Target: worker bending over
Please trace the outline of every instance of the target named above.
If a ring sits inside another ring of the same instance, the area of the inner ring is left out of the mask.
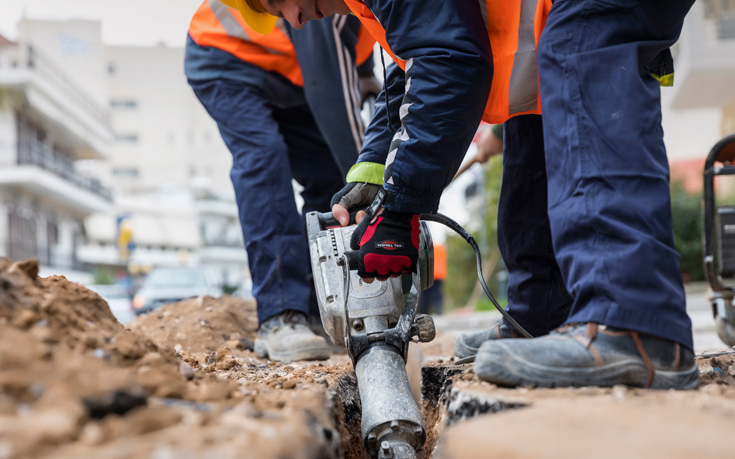
[[[374,41],[354,17],[337,17],[296,31],[284,23],[263,36],[248,26],[237,11],[216,0],[204,0],[192,19],[186,46],[185,74],[196,95],[218,126],[223,139],[233,156],[231,173],[257,306],[259,330],[254,348],[259,356],[277,360],[327,359],[330,354],[326,341],[308,328],[307,315],[311,310],[318,317],[318,308],[310,270],[304,220],[297,210],[291,179],[302,185],[303,212],[329,210],[331,196],[344,185],[344,176],[357,157],[364,137],[364,127],[361,116],[360,75],[374,80],[371,57]],[[238,6],[233,0],[226,0],[227,5]],[[358,72],[357,63],[365,64]]]

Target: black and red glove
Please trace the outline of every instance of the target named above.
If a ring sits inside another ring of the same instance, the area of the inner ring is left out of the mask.
[[[358,275],[363,278],[369,278],[376,277],[381,280],[417,271],[417,262],[420,237],[419,214],[394,212],[384,208],[382,213],[378,215],[374,222],[367,224],[371,218],[366,217],[353,234],[351,241],[351,249],[359,250],[358,267]]]

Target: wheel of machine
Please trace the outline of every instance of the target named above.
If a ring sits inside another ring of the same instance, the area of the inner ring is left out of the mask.
[[[726,345],[731,346],[735,346],[735,326],[727,321],[721,316],[717,316],[715,319],[716,325],[716,330],[719,337]]]

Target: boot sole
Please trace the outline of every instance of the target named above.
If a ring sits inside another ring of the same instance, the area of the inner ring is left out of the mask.
[[[509,353],[492,350],[480,350],[475,360],[475,373],[484,381],[503,386],[525,386],[550,388],[559,387],[578,387],[587,386],[610,387],[620,384],[635,387],[645,387],[648,380],[648,370],[641,360],[633,359],[621,361],[599,367],[589,368],[561,368],[542,365],[527,361]],[[699,385],[699,371],[696,363],[692,368],[681,371],[671,371],[657,370],[650,389],[672,389],[683,390],[696,389]]]
[[[324,346],[309,348],[303,348],[291,351],[283,351],[279,352],[273,351],[266,341],[256,338],[254,345],[254,350],[259,358],[267,358],[274,361],[287,361],[310,360],[327,360],[331,354],[330,350]]]

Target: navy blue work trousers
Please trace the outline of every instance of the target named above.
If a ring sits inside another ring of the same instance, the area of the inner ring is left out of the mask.
[[[590,321],[662,337],[692,348],[691,322],[686,313],[683,285],[673,239],[668,162],[663,141],[659,82],[648,73],[647,65],[678,40],[684,18],[694,0],[555,0],[539,43],[538,59],[543,119],[543,140],[539,136],[540,117],[522,116],[510,120],[505,127],[506,155],[499,224],[501,245],[509,271],[509,312],[533,334],[544,333],[561,324]],[[542,166],[540,148],[545,149],[545,174]],[[522,183],[507,183],[515,178]],[[545,205],[546,213],[537,214]]]
[[[195,94],[218,125],[222,137],[233,157],[231,173],[253,285],[253,294],[257,302],[259,323],[286,310],[294,310],[319,315],[311,273],[304,218],[297,210],[292,183],[293,178],[302,186],[303,214],[313,210],[328,211],[331,197],[344,185],[344,178],[307,105],[303,90],[276,74],[253,68],[263,78],[258,85],[221,79],[200,82],[190,81]]]

